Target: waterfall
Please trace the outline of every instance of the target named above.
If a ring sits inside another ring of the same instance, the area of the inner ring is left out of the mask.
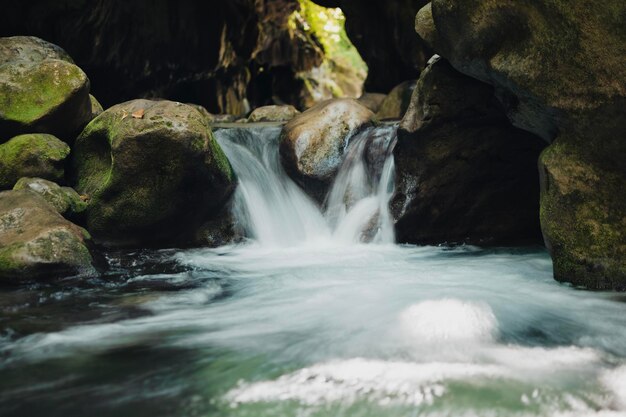
[[[363,242],[394,243],[393,222],[388,207],[393,190],[394,164],[392,150],[395,143],[397,125],[366,128],[349,140],[345,158],[327,196],[324,210],[287,176],[281,164],[279,153],[280,126],[246,127],[235,127],[216,131],[215,136],[229,160],[238,178],[239,184],[234,196],[233,213],[237,223],[245,235],[264,246],[291,246],[297,244],[351,244]]]

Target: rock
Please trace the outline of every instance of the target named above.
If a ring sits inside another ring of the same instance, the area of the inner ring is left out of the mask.
[[[72,64],[74,63],[70,56],[61,48],[58,46],[33,36],[14,36],[8,37],[0,38],[0,63],[4,63],[17,60],[21,60],[35,63],[50,59],[61,60]]]
[[[21,281],[32,279],[44,279],[80,275],[94,275],[96,271],[93,265],[93,259],[89,251],[89,234],[83,229],[66,220],[49,204],[41,197],[31,191],[22,190],[0,192],[0,279]]]
[[[71,143],[77,132],[91,119],[91,105],[89,95],[90,84],[88,78],[82,70],[72,63],[60,49],[41,40],[29,37],[0,38],[0,115],[0,137],[9,137],[24,133],[48,133],[53,134]]]
[[[540,162],[541,184],[541,222],[547,246],[553,257],[555,279],[592,289],[602,290],[613,289],[626,290],[626,198],[624,177],[618,173],[589,162],[584,146],[577,146],[565,138],[559,138],[541,154]]]
[[[429,3],[419,10],[416,16],[415,21],[415,30],[424,41],[430,48],[434,48],[437,43],[437,33],[432,13],[432,3]]]
[[[406,81],[395,87],[391,91],[384,99],[376,115],[378,119],[382,120],[387,119],[401,119],[404,115],[409,105],[414,90],[416,85],[416,79],[411,81]]]
[[[65,161],[71,152],[69,146],[52,135],[44,134],[27,134],[14,137],[4,144],[0,144],[0,189],[11,189],[21,177],[39,177],[57,182],[63,182]]]
[[[252,112],[246,121],[253,123],[258,122],[286,122],[292,119],[300,113],[294,106],[288,105],[269,105],[267,106],[259,107]]]
[[[341,164],[347,144],[351,136],[360,129],[371,123],[374,115],[371,111],[354,99],[333,99],[321,103],[297,116],[285,125],[281,134],[280,151],[283,163],[288,173],[318,200],[323,199],[327,186],[333,178]]]
[[[79,194],[73,189],[69,187],[62,187],[55,183],[41,178],[31,178],[25,177],[18,180],[13,189],[16,190],[27,190],[36,193],[42,197],[57,210],[57,212],[67,218],[72,219],[78,218],[84,211],[88,205],[81,199]]]
[[[235,187],[234,175],[228,161],[214,138],[205,117],[193,107],[179,103],[167,101],[135,100],[110,107],[90,123],[76,141],[72,162],[76,190],[87,197],[86,225],[98,242],[109,245],[124,246],[150,245],[155,246],[188,244],[198,226],[210,219],[223,207]]]
[[[398,133],[398,142],[394,151],[396,170],[396,191],[391,204],[391,210],[396,222],[397,241],[422,244],[463,243],[496,245],[540,242],[538,174],[536,168],[537,157],[545,145],[537,136],[511,126],[494,96],[490,86],[456,72],[445,60],[439,60],[428,66],[419,79],[410,107],[402,121]]]
[[[358,101],[373,112],[376,113],[380,108],[382,104],[386,97],[386,94],[376,93],[365,93],[360,97],[359,97]]]
[[[93,95],[89,95],[91,104],[91,120],[101,114],[104,110],[102,106],[98,101]]]
[[[558,145],[547,151],[543,166],[551,172],[558,170],[557,164],[564,164],[554,184],[569,183],[572,188],[565,196],[558,192],[544,192],[541,200],[542,228],[547,247],[552,250],[556,279],[585,285],[591,288],[614,286],[626,271],[616,272],[623,258],[617,250],[608,248],[605,233],[590,233],[582,241],[576,227],[568,227],[576,216],[577,224],[600,225],[605,232],[611,227],[611,236],[620,236],[616,230],[624,226],[606,217],[606,210],[622,210],[624,201],[620,193],[614,190],[626,187],[626,142],[622,140],[626,125],[623,113],[626,106],[626,33],[623,22],[626,11],[626,3],[620,0],[611,0],[593,9],[583,0],[573,0],[565,3],[555,0],[539,0],[531,3],[513,2],[432,0],[432,15],[436,34],[431,36],[437,53],[447,58],[455,68],[464,73],[493,85],[513,124]],[[595,195],[591,196],[580,179],[585,176],[572,168],[571,161],[579,161],[588,171],[587,176],[599,175],[612,181],[596,181]],[[572,204],[563,214],[554,207],[564,207],[565,200]]]

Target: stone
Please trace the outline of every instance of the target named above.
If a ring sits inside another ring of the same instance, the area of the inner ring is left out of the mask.
[[[411,81],[406,81],[393,88],[389,94],[385,98],[381,104],[379,109],[376,115],[378,119],[382,120],[387,119],[401,119],[404,115],[409,105],[414,90],[416,85],[416,79]]]
[[[252,111],[247,120],[247,122],[253,123],[258,122],[286,122],[292,119],[300,113],[294,106],[288,105],[270,105],[266,106],[260,107]]]
[[[21,177],[38,177],[57,182],[64,182],[65,163],[70,153],[70,147],[65,143],[50,134],[26,134],[15,137],[0,145],[0,189],[11,189]]]
[[[280,152],[283,163],[288,173],[308,191],[318,199],[323,199],[326,189],[341,165],[348,142],[351,136],[364,127],[372,123],[374,115],[371,111],[354,99],[333,99],[321,103],[295,117],[283,127],[281,134]]]
[[[222,209],[235,188],[235,178],[229,163],[215,139],[205,117],[192,106],[169,101],[132,100],[109,108],[89,124],[78,138],[73,151],[72,168],[75,189],[87,199],[88,206],[85,212],[87,226],[97,242],[113,246],[154,246],[191,244],[196,229]]]
[[[4,281],[14,281],[43,280],[73,276],[92,276],[97,274],[89,249],[90,237],[87,231],[67,221],[43,198],[35,193],[26,190],[12,191],[0,192],[0,278]]]
[[[67,218],[72,219],[78,218],[84,211],[88,205],[81,199],[79,194],[73,189],[69,187],[62,187],[55,183],[41,178],[32,178],[24,177],[17,181],[13,189],[16,190],[27,190],[36,193],[42,197],[57,210],[57,212]]]

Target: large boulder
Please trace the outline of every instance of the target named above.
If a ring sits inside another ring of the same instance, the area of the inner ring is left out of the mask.
[[[409,106],[414,89],[415,91],[416,80],[412,80],[410,81],[406,81],[393,88],[389,94],[385,98],[381,104],[379,109],[376,115],[378,119],[382,120],[385,119],[401,119],[404,115]]]
[[[318,200],[323,199],[326,189],[334,177],[343,160],[344,154],[349,140],[354,133],[372,122],[374,116],[373,112],[354,99],[332,99],[319,104],[297,116],[285,125],[281,133],[280,151],[283,163],[288,173]]]
[[[539,217],[539,181],[535,163],[545,144],[536,136],[511,126],[495,98],[491,86],[456,72],[445,60],[439,60],[428,66],[419,79],[410,107],[401,123],[398,134],[398,142],[394,151],[396,167],[396,190],[391,206],[396,223],[397,241],[424,244],[452,243],[505,244],[540,242]]]
[[[619,251],[609,248],[605,236],[620,236],[624,226],[623,221],[611,215],[607,216],[606,211],[623,210],[622,193],[612,191],[626,188],[626,143],[623,139],[626,123],[623,112],[626,107],[626,27],[624,23],[626,3],[621,0],[610,0],[592,9],[585,0],[562,1],[548,0],[525,2],[474,0],[433,0],[430,11],[424,10],[418,14],[417,29],[420,35],[431,42],[436,52],[447,58],[457,70],[493,85],[499,98],[514,125],[537,134],[549,142],[554,142],[543,161],[541,169],[556,170],[555,164],[564,164],[556,183],[570,182],[566,194],[549,187],[551,175],[543,175],[545,191],[542,198],[542,228],[547,247],[552,250],[556,279],[584,284],[590,288],[616,286],[626,272],[620,265]],[[598,181],[595,196],[591,196],[585,188],[586,184],[571,168],[570,161],[578,161],[580,167],[591,170],[586,175],[608,178],[612,181]],[[578,224],[602,225],[603,232],[582,234],[570,222],[575,217]],[[599,210],[585,209],[589,203]]]
[[[288,105],[270,105],[256,108],[248,117],[247,121],[252,123],[259,122],[286,122],[292,119],[300,113],[294,106]]]
[[[25,134],[13,138],[4,144],[0,144],[0,189],[11,189],[21,177],[39,177],[57,182],[64,182],[65,162],[70,153],[69,146],[52,135],[44,134]]]
[[[93,259],[88,248],[90,237],[86,231],[64,219],[57,211],[40,196],[28,190],[0,192],[0,280],[11,280],[46,279],[79,275],[92,275],[96,273],[93,264]]]
[[[29,37],[0,38],[0,137],[9,137],[23,133],[50,133],[70,142],[80,130],[91,118],[91,104],[89,94],[90,85],[87,77],[81,69],[72,63],[66,53],[59,48],[40,39]]]
[[[32,178],[24,177],[17,181],[13,189],[16,190],[27,190],[36,193],[42,197],[57,210],[57,212],[67,218],[72,219],[79,218],[81,214],[85,211],[87,205],[76,191],[69,187],[62,187],[55,183],[41,178]]]
[[[375,113],[377,113],[386,97],[386,94],[378,93],[370,93],[366,92],[359,97],[358,101],[366,107]]]
[[[135,100],[111,107],[91,122],[76,141],[72,162],[76,190],[87,198],[86,225],[96,240],[105,244],[124,246],[186,244],[198,226],[216,214],[223,206],[234,189],[234,175],[228,161],[214,138],[206,118],[194,108],[184,104],[168,101]]]

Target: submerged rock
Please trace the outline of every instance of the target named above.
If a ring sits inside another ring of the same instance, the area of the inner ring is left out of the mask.
[[[89,94],[90,85],[87,77],[81,69],[74,65],[65,52],[59,48],[40,39],[29,37],[0,38],[0,138],[10,137],[18,134],[38,132],[53,134],[69,142],[73,140],[74,136],[91,118],[91,104]]]
[[[404,115],[409,106],[413,92],[415,89],[417,81],[415,79],[410,81],[406,81],[393,88],[389,94],[385,98],[381,104],[379,109],[376,115],[378,119],[382,120],[385,119],[401,119]]]
[[[396,167],[396,191],[391,207],[396,223],[396,234],[399,242],[430,244],[449,243],[499,244],[538,242],[542,239],[539,228],[539,194],[536,162],[544,143],[536,136],[511,126],[496,100],[491,87],[457,72],[443,59],[428,66],[419,79],[410,107],[400,125],[398,142],[394,151]]]
[[[255,109],[250,115],[247,120],[249,122],[285,122],[291,120],[300,113],[294,106],[288,105],[269,105]]]
[[[86,231],[64,219],[45,199],[30,191],[21,190],[0,192],[0,279],[9,280],[46,279],[78,275],[92,275],[96,273],[88,246],[90,238]]]
[[[77,218],[86,208],[86,204],[75,190],[69,187],[62,187],[55,183],[41,178],[29,178],[25,177],[18,180],[13,189],[16,190],[27,190],[35,193],[41,196],[57,210],[63,216],[70,219]]]
[[[91,122],[76,141],[72,162],[76,190],[87,197],[86,224],[96,240],[104,244],[126,246],[148,245],[153,246],[189,244],[196,228],[220,211],[235,187],[234,176],[229,163],[213,136],[206,118],[191,106],[169,101],[134,100],[111,107]]]
[[[4,144],[0,144],[0,189],[11,189],[21,177],[39,177],[57,182],[64,182],[65,162],[70,153],[70,146],[51,135],[45,134],[27,134],[14,137]]]
[[[419,13],[417,21],[418,33],[433,44],[435,51],[449,60],[459,71],[493,85],[500,101],[514,125],[537,134],[553,144],[541,160],[545,186],[541,201],[541,222],[545,241],[553,256],[556,279],[585,285],[590,288],[623,287],[626,270],[623,263],[623,220],[619,220],[619,214],[624,212],[623,192],[615,192],[626,188],[626,142],[623,138],[626,127],[626,120],[623,116],[626,105],[626,33],[624,26],[626,3],[620,0],[611,0],[593,8],[584,0],[559,1],[555,0],[538,0],[532,3],[514,2],[432,0],[431,11],[424,10]],[[594,193],[589,192],[588,183],[594,184]],[[592,228],[595,232],[581,233]]]
[[[281,136],[280,151],[283,163],[287,171],[309,192],[318,199],[323,199],[326,188],[336,173],[342,161],[350,137],[360,129],[371,123],[374,115],[370,110],[354,99],[333,99],[321,103],[297,116],[284,126]]]

